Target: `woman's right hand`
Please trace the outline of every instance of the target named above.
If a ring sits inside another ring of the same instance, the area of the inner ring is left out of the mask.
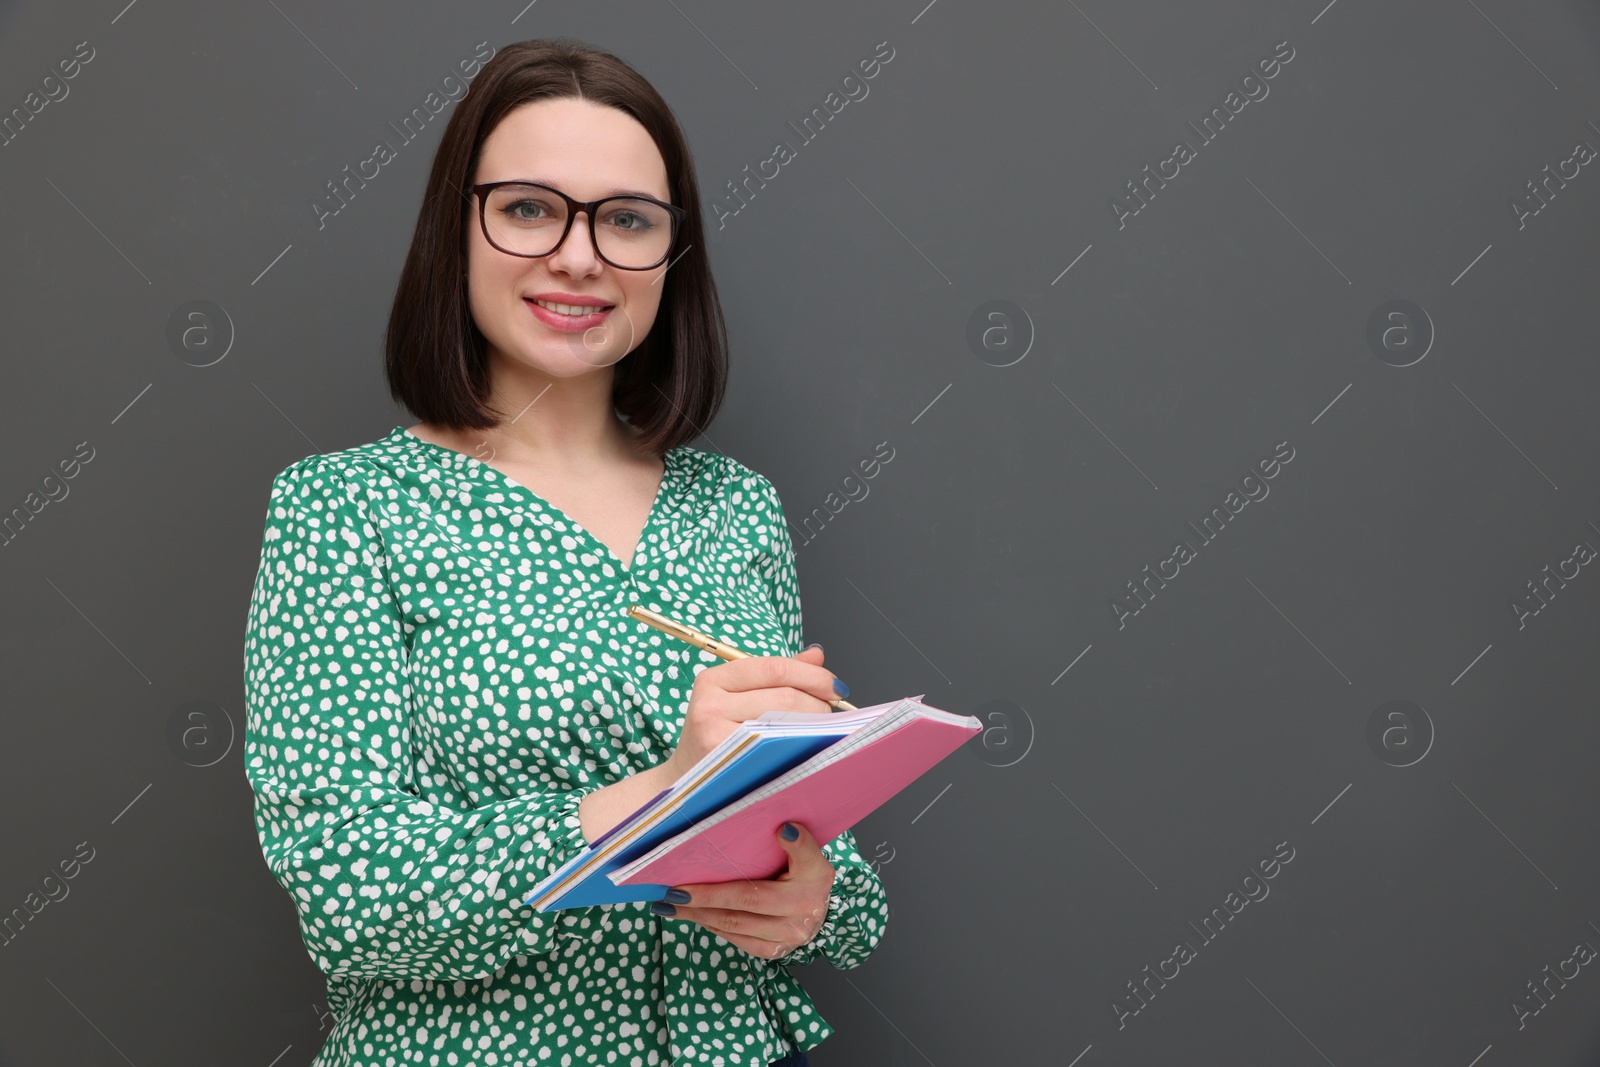
[[[820,645],[814,645],[791,657],[755,656],[725,662],[700,671],[693,684],[676,749],[664,764],[674,782],[727,737],[738,723],[769,711],[832,712],[829,701],[848,695],[848,688],[822,666],[824,655]]]

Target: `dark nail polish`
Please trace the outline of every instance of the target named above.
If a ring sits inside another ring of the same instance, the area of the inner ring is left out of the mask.
[[[814,642],[806,646],[803,651],[812,649],[813,648],[821,649],[823,645]]]
[[[676,888],[668,888],[665,894],[665,900],[673,904],[685,904],[689,903],[691,898],[689,893],[683,890]]]
[[[651,902],[650,910],[653,914],[664,916],[670,916],[675,914],[676,910],[675,906],[662,900]]]
[[[790,823],[785,822],[780,832],[782,837],[786,840],[793,841],[797,839],[799,835],[799,830]]]
[[[840,698],[849,696],[849,688],[843,681],[836,678],[833,682],[833,688]]]

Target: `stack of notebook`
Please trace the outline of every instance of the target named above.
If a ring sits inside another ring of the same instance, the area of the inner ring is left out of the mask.
[[[768,712],[739,724],[724,740],[678,780],[537,885],[523,904],[542,912],[613,903],[662,899],[671,886],[775,877],[787,867],[787,857],[775,833],[785,820],[805,824],[819,844],[829,842],[903,789],[982,728],[977,717],[951,714],[909,698],[852,711],[828,713]]]

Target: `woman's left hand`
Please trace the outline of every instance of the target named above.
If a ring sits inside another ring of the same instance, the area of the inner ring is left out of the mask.
[[[675,909],[667,917],[698,923],[748,953],[766,959],[776,959],[809,942],[826,918],[835,870],[804,824],[790,823],[799,833],[793,842],[784,838],[781,826],[776,834],[789,859],[786,871],[772,879],[690,884],[671,889],[666,900],[652,903],[651,910],[659,915],[667,902]],[[688,902],[677,903],[687,892]]]

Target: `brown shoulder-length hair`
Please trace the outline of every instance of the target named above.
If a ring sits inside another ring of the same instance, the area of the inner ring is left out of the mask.
[[[476,224],[474,203],[466,197],[484,141],[506,114],[530,102],[554,98],[580,98],[622,110],[647,128],[664,160],[671,202],[684,209],[657,316],[645,338],[615,365],[612,404],[639,431],[643,445],[658,454],[697,438],[721,406],[728,372],[726,328],[706,254],[698,185],[686,139],[667,103],[637,71],[610,53],[565,37],[508,44],[487,62],[454,107],[432,165],[411,245],[400,275],[385,338],[385,368],[392,396],[421,420],[458,430],[493,428],[503,417],[488,405],[487,343],[472,317],[467,291],[467,226]]]

